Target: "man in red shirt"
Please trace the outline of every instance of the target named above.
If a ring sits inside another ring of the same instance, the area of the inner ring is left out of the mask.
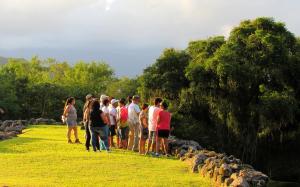
[[[164,101],[160,103],[160,108],[162,109],[158,112],[157,123],[157,128],[156,126],[157,134],[156,152],[156,156],[159,156],[159,153],[160,143],[162,143],[163,150],[166,156],[167,155],[168,157],[168,139],[170,132],[170,128],[171,116],[170,112],[167,111],[168,107],[168,104]]]

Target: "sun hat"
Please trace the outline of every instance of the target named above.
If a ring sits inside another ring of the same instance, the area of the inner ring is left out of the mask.
[[[92,94],[88,94],[87,96],[86,94],[86,100],[91,99],[93,97]]]
[[[111,102],[112,105],[119,102],[120,101],[116,99],[112,99]]]
[[[100,96],[100,101],[103,102],[104,100],[109,98],[109,96],[103,95]]]

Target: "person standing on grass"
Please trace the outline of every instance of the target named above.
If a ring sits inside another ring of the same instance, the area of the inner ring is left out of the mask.
[[[141,154],[145,154],[145,143],[148,138],[148,132],[149,134],[148,127],[148,114],[147,116],[148,108],[148,104],[143,104],[142,109],[139,116],[140,128],[140,132],[139,139],[140,137],[139,146],[139,153]]]
[[[126,101],[123,97],[119,102],[118,112],[117,113],[118,129],[118,133],[121,140],[121,145],[118,147],[125,149],[127,149],[128,143],[129,128],[128,125],[128,110],[125,105],[126,105]]]
[[[105,118],[106,123],[107,121],[108,127],[108,131],[107,133],[109,137],[108,137],[110,140],[110,134],[109,130],[111,122],[110,123],[109,110],[109,102],[110,104],[108,97],[105,99],[104,99],[102,104],[103,104],[102,108],[101,109],[104,114]],[[108,140],[108,145],[110,145],[110,143]],[[104,145],[102,143],[101,141],[101,145]],[[101,147],[102,150],[102,146]],[[107,148],[109,148],[108,146]]]
[[[68,127],[67,137],[68,139],[68,143],[73,143],[71,139],[71,133],[73,130],[75,138],[75,143],[81,143],[79,140],[78,136],[77,125],[77,113],[76,109],[74,105],[75,105],[75,98],[71,97],[69,98],[68,98],[65,104],[63,115],[63,119],[64,118]]]
[[[117,119],[116,121],[117,116],[117,112],[116,107],[117,109],[118,103],[119,101],[115,99],[112,99],[110,103],[111,103],[108,109],[109,109],[110,126],[109,129],[110,127],[110,135],[109,133],[110,139],[110,143],[111,147],[115,147],[113,140],[113,139],[116,134],[116,129]]]
[[[148,113],[148,125],[149,133],[148,140],[147,153],[149,153],[150,149],[154,153],[156,149],[156,135],[157,117],[158,113],[161,109],[159,108],[162,101],[162,99],[160,98],[155,98],[154,101],[154,105],[152,106],[150,106]]]
[[[104,142],[105,148],[108,152],[109,151],[108,138],[108,123],[105,115],[101,109],[100,111],[100,105],[99,101],[95,100],[94,99],[90,105],[89,124],[92,140],[93,151],[96,152],[97,150],[100,151],[100,140],[102,140]]]
[[[132,96],[128,96],[127,99],[126,108],[128,108],[128,106],[132,103],[132,99],[133,97]]]
[[[159,155],[160,144],[162,143],[163,150],[164,154],[168,156],[168,139],[170,132],[171,114],[167,111],[168,107],[168,104],[164,101],[160,103],[160,108],[163,109],[158,112],[157,123],[157,133],[156,152],[156,156],[160,156]]]
[[[89,128],[89,111],[90,105],[92,101],[93,97],[91,94],[88,94],[86,97],[86,101],[83,108],[83,122],[85,129],[85,140],[86,138],[85,146],[87,151],[89,151],[89,149],[91,141],[91,136]]]
[[[129,137],[128,150],[132,150],[136,152],[138,152],[139,136],[139,116],[140,110],[139,105],[138,105],[140,101],[140,97],[136,95],[137,96],[133,96],[132,102],[128,107],[128,114],[129,132]]]

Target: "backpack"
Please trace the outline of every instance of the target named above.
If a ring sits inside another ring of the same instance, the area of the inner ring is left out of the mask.
[[[120,110],[120,122],[122,123],[126,123],[128,119],[128,109],[125,107],[121,107]]]

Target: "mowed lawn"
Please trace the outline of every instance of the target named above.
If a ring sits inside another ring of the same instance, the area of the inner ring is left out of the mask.
[[[94,153],[85,151],[84,145],[68,144],[65,137],[66,133],[66,127],[62,126],[52,126],[40,125],[38,126],[32,126],[25,130],[23,134],[16,138],[0,142],[0,186],[98,186],[203,186],[201,187],[210,186],[208,179],[203,178],[198,174],[193,174],[189,172],[187,164],[174,159],[146,157],[127,151],[113,149],[111,153],[101,152]],[[84,141],[84,132],[80,130],[81,141]]]

